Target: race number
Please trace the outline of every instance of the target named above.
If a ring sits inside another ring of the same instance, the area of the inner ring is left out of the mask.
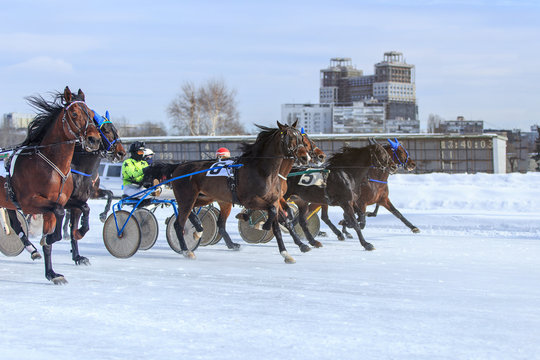
[[[304,186],[312,186],[325,187],[326,183],[325,178],[322,172],[313,172],[311,173],[307,173],[302,175],[298,183],[299,185]]]
[[[231,165],[235,162],[232,160],[223,160],[215,163],[211,165],[210,169],[207,173],[207,176],[225,176],[227,177],[232,176],[232,169],[225,166]]]

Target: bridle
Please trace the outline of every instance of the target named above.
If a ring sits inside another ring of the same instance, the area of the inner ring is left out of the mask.
[[[89,121],[91,118],[87,110],[88,108],[84,101],[73,101],[64,107],[64,113],[62,118],[63,126],[64,130],[66,126],[68,131],[76,140],[82,144],[84,144],[88,129]],[[71,117],[68,112],[69,108],[76,104],[84,104],[85,106],[80,108],[86,113],[87,119],[83,130],[83,126],[78,126],[75,122]],[[77,135],[73,130],[74,127],[79,135]]]
[[[94,118],[93,118],[97,128],[101,135],[102,141],[102,146],[104,141],[108,145],[105,150],[108,153],[114,152],[111,149],[117,142],[122,143],[118,136],[118,134],[115,127],[106,115],[104,118],[95,111],[93,109],[94,113]],[[103,132],[102,127],[106,124],[111,124],[111,129],[114,138],[111,142]]]
[[[281,143],[283,147],[282,150],[286,159],[294,159],[299,160],[297,154],[298,150],[302,147],[306,148],[302,141],[302,137],[299,130],[290,127],[286,130],[281,132]],[[288,134],[291,130],[293,132],[296,140],[296,145],[292,144],[292,134]]]
[[[401,145],[396,137],[393,142],[391,139],[386,139],[389,143],[393,153],[392,158],[394,162],[395,163],[399,163],[400,166],[405,167],[409,159],[409,154],[407,150]],[[406,155],[406,157],[405,161],[402,161],[398,153],[398,150],[400,146],[404,151]]]
[[[370,149],[370,153],[372,166],[382,171],[388,171],[391,175],[398,171],[397,170],[398,167],[394,164],[390,156],[382,146],[378,142],[371,145],[375,147]],[[378,148],[380,153],[385,155],[381,155],[386,158],[385,160],[381,159],[376,153],[377,153],[374,148]]]

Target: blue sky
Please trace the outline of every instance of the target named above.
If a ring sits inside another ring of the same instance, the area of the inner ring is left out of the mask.
[[[374,74],[373,65],[382,60],[384,51],[401,51],[409,64],[415,64],[417,99],[422,129],[426,127],[428,115],[432,113],[450,120],[461,114],[468,119],[485,121],[486,127],[529,129],[530,125],[540,124],[540,1],[439,1],[435,0],[401,1],[267,1],[91,1],[81,2],[16,0],[0,2],[0,114],[11,112],[32,112],[23,97],[63,89],[67,84],[74,90],[82,88],[91,107],[101,112],[108,109],[113,117],[125,117],[134,123],[149,121],[169,123],[165,110],[186,80],[200,85],[210,79],[223,79],[229,87],[235,89],[242,122],[251,130],[253,123],[270,125],[280,120],[282,103],[318,102],[319,78],[320,70],[327,67],[331,57],[351,57],[354,65],[366,74]]]

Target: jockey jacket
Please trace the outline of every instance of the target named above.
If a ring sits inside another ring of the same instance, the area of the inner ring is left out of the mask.
[[[149,166],[147,162],[143,160],[138,161],[132,158],[128,158],[128,159],[124,161],[122,165],[122,169],[123,185],[135,184],[138,185],[142,182],[144,176],[143,171],[145,167]]]

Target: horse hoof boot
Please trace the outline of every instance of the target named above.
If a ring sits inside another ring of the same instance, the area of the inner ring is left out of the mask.
[[[182,253],[184,257],[185,257],[191,260],[195,260],[196,258],[195,254],[191,251],[183,251]]]
[[[34,260],[38,260],[42,258],[41,254],[36,250],[34,250],[31,254],[31,259]]]
[[[54,272],[52,270],[46,273],[46,278],[50,281],[51,281],[56,285],[66,284],[67,282],[67,281],[62,274],[58,274]]]
[[[195,241],[198,241],[202,236],[203,232],[202,231],[200,232],[196,231],[193,233],[193,237]]]

